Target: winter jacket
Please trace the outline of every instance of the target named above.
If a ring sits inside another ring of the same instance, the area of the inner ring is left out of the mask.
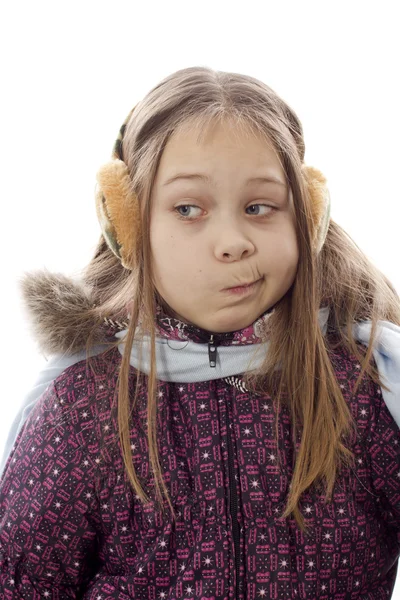
[[[154,503],[154,484],[148,458],[146,376],[133,412],[130,434],[134,466],[150,502],[143,506],[127,481],[118,438],[115,393],[122,347],[94,357],[94,373],[84,359],[73,363],[58,374],[31,408],[7,460],[0,484],[0,599],[78,598],[103,600],[203,598],[256,600],[263,598],[387,599],[391,596],[396,575],[400,538],[400,431],[394,410],[387,408],[395,399],[365,375],[356,395],[351,394],[361,366],[341,345],[332,354],[332,364],[345,398],[356,421],[357,431],[348,443],[356,456],[355,467],[340,471],[331,501],[313,489],[301,498],[300,509],[310,530],[307,535],[300,531],[294,519],[281,519],[292,475],[293,449],[289,413],[285,405],[280,408],[278,435],[280,465],[275,437],[275,406],[270,396],[248,392],[241,382],[242,371],[226,375],[221,357],[233,346],[257,346],[263,318],[246,330],[217,336],[161,315],[157,323],[159,337],[182,358],[187,344],[198,344],[209,362],[210,378],[190,381],[174,381],[165,357],[164,370],[171,380],[160,380],[157,398],[157,436],[161,466],[177,517],[176,523]],[[381,372],[390,373],[393,367],[383,342],[373,356]],[[129,388],[133,396],[137,374],[136,366],[131,365]],[[216,355],[224,376],[215,377],[211,362]],[[324,335],[336,336],[321,318]],[[400,335],[390,323],[386,330]],[[362,335],[363,324],[357,326],[360,340]]]

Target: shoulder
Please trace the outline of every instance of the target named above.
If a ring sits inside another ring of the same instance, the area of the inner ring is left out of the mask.
[[[18,411],[11,426],[4,448],[0,464],[0,473],[2,473],[7,460],[14,446],[18,436],[33,410],[36,409],[36,417],[49,402],[49,396],[56,395],[62,390],[63,394],[61,406],[70,406],[76,399],[78,388],[82,391],[85,387],[89,395],[96,389],[96,379],[106,377],[108,384],[112,382],[111,373],[116,370],[120,356],[119,352],[115,347],[106,352],[107,346],[97,346],[91,350],[91,358],[88,362],[86,351],[81,351],[71,355],[67,354],[53,355],[42,367],[33,385],[20,404]]]
[[[90,361],[82,360],[71,365],[58,374],[35,403],[20,431],[8,460],[8,464],[15,462],[27,455],[40,468],[46,464],[46,457],[59,456],[64,464],[84,461],[96,470],[104,460],[105,447],[111,449],[111,442],[117,442],[117,417],[115,397],[118,375],[118,349],[114,349],[108,353],[93,357]],[[107,423],[108,429],[103,428]]]
[[[371,406],[375,419],[379,418],[381,411],[388,412],[396,425],[400,428],[400,327],[388,321],[378,320],[372,347],[372,362],[378,371],[381,385],[376,384],[366,373],[363,377],[357,395],[353,398],[351,391],[359,376],[361,365],[357,358],[345,347],[341,344],[332,351],[331,355],[337,378],[340,382],[342,391],[348,390],[347,398],[355,407],[356,403],[359,411],[363,411],[362,404]],[[372,324],[369,320],[354,323],[352,331],[355,342],[359,347],[364,346],[363,351],[369,346],[371,340]]]
[[[92,455],[101,453],[101,448],[112,433],[117,438],[117,399],[120,356],[118,349],[114,348],[105,354],[101,354],[88,360],[83,360],[72,365],[59,374],[53,382],[55,399],[53,406],[42,406],[42,417],[46,413],[46,419],[50,418],[52,424],[55,428],[59,423],[70,428],[79,441],[80,445],[90,449]],[[51,416],[47,411],[53,408],[55,413]],[[53,401],[49,400],[48,405]]]
[[[64,362],[60,361],[58,371],[53,380],[55,387],[58,392],[65,390],[82,389],[86,388],[91,389],[105,379],[110,377],[114,374],[118,375],[118,370],[121,356],[117,348],[114,347],[106,352],[94,355],[89,358],[83,358],[82,355],[75,355],[75,361],[72,356],[70,362]],[[67,401],[72,402],[76,400],[75,396],[70,396]]]
[[[77,406],[87,399],[97,400],[103,397],[115,387],[118,376],[120,354],[116,347],[107,352],[87,358],[81,359],[66,367],[59,371],[53,380],[54,387],[63,404],[71,408]]]
[[[380,389],[383,404],[387,407],[398,427],[400,427],[400,326],[385,320],[379,320],[373,343],[373,356],[379,375],[381,382],[383,385]],[[370,344],[372,325],[370,321],[365,321],[354,324],[353,328],[353,334],[356,340],[366,346]]]

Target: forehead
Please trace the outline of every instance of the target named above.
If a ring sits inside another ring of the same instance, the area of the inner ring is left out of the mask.
[[[218,117],[209,117],[204,116],[191,119],[180,125],[173,133],[169,141],[173,143],[175,141],[186,141],[198,146],[204,145],[208,146],[217,138],[224,137],[227,141],[238,144],[252,141],[272,148],[273,144],[267,134],[258,130],[254,124],[244,120],[230,116]]]
[[[185,165],[192,165],[194,161],[200,160],[212,167],[221,156],[236,158],[243,162],[243,168],[248,163],[249,168],[253,167],[275,167],[282,175],[284,171],[280,158],[274,147],[272,142],[266,133],[258,131],[255,126],[241,120],[226,117],[222,119],[191,120],[179,126],[170,137],[164,149],[159,166],[159,171],[164,171]]]

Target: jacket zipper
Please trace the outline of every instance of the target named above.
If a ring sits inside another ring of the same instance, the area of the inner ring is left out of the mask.
[[[226,421],[227,433],[228,455],[229,485],[230,508],[232,523],[232,535],[234,544],[236,579],[236,600],[239,600],[240,564],[240,531],[237,519],[237,510],[238,506],[237,491],[234,469],[233,454],[232,441],[230,433],[229,412],[228,407],[226,407]],[[210,335],[210,338],[208,342],[208,347],[209,363],[210,367],[216,367],[217,351],[217,346],[219,342],[214,340],[214,335]]]
[[[228,407],[226,407],[226,419],[227,433],[228,455],[229,482],[230,496],[230,507],[232,523],[232,534],[234,543],[236,578],[236,591],[235,596],[237,600],[239,599],[240,563],[240,533],[239,524],[237,520],[237,509],[238,505],[237,496],[237,489],[235,479],[233,457],[232,441],[230,433],[229,420],[229,414]]]
[[[216,367],[217,349],[218,342],[214,342],[214,335],[211,335],[209,340],[208,343],[208,347],[209,363],[210,367]]]

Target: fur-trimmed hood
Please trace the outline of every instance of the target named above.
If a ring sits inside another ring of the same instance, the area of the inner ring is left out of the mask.
[[[90,288],[83,282],[75,280],[61,273],[52,273],[46,270],[27,272],[20,280],[20,286],[22,302],[22,308],[32,337],[38,345],[39,349],[44,355],[63,354],[74,354],[85,348],[89,333],[96,326],[96,322],[82,319],[83,312],[94,306]],[[128,326],[128,316],[123,321],[117,321],[107,320],[97,327],[93,342],[99,344],[112,339],[116,331],[124,329]]]

